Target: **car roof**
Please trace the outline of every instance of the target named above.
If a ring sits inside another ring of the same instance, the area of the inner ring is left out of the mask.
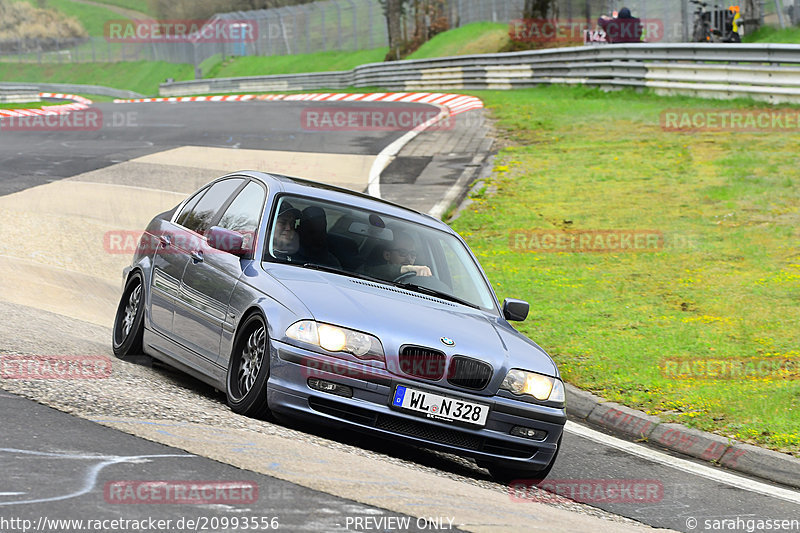
[[[274,173],[269,173],[257,171],[241,171],[230,174],[240,176],[245,175],[261,181],[269,187],[278,188],[281,192],[303,196],[311,196],[319,199],[348,204],[368,210],[379,210],[385,214],[412,221],[439,229],[444,229],[452,233],[452,229],[443,222],[432,216],[386,200],[378,198],[359,192],[311,180]]]

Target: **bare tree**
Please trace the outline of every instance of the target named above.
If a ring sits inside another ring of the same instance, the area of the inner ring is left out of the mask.
[[[538,18],[543,19],[553,16],[557,16],[557,0],[525,0],[523,11],[523,18],[528,19]]]

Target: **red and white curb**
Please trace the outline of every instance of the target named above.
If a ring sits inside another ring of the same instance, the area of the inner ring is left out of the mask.
[[[446,93],[307,93],[305,94],[282,94],[260,95],[249,94],[208,96],[174,97],[147,98],[141,99],[115,99],[114,103],[143,103],[166,102],[220,102],[243,101],[281,101],[378,102],[424,103],[444,107],[450,115],[456,115],[472,109],[483,108],[483,103],[478,97]]]
[[[417,93],[394,92],[390,93],[318,93],[257,95],[251,94],[204,96],[170,97],[135,99],[115,99],[114,103],[201,102],[282,101],[344,102],[381,103],[393,102],[400,103],[417,103],[433,105],[439,107],[441,111],[438,116],[412,129],[383,149],[377,156],[370,170],[368,180],[368,193],[375,197],[381,197],[380,186],[380,175],[404,145],[408,143],[417,135],[440,120],[474,109],[484,108],[483,103],[478,97],[448,93]]]
[[[93,102],[89,99],[77,95],[58,93],[45,93],[39,93],[40,98],[50,98],[66,100],[70,100],[74,103],[66,104],[60,104],[49,106],[44,106],[40,109],[0,109],[0,118],[5,117],[28,117],[46,115],[60,115],[80,110],[87,109]]]

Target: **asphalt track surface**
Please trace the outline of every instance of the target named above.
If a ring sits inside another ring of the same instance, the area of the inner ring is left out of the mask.
[[[401,516],[251,472],[244,471],[172,448],[140,439],[39,405],[11,394],[0,393],[0,410],[3,428],[0,437],[0,517],[38,518],[43,517],[142,518],[149,513],[165,519],[205,514],[219,516],[242,514],[242,507],[216,506],[200,510],[197,505],[156,506],[154,510],[108,503],[103,494],[103,483],[115,479],[206,479],[255,480],[261,490],[255,515],[276,515],[287,530],[314,530],[357,529],[342,522],[347,516]],[[301,109],[317,104],[298,102],[239,102],[227,104],[99,104],[107,122],[101,130],[82,132],[0,132],[0,197],[151,154],[187,146],[374,156],[404,132],[309,132],[302,127]],[[636,456],[600,440],[569,433],[565,438],[561,454],[549,480],[642,480],[662,487],[659,496],[648,502],[629,503],[589,501],[590,505],[654,526],[682,531],[751,531],[751,520],[800,519],[800,495],[775,497],[764,483],[741,476],[737,487],[674,466],[684,460],[665,454],[658,460]],[[379,442],[364,442],[352,436],[321,433],[322,438],[351,442],[451,473],[487,481],[486,471],[421,451]],[[61,499],[71,484],[78,484],[86,474],[89,457],[132,457],[145,455],[162,456],[135,463],[122,460],[101,470],[93,487],[79,496]],[[220,397],[187,377],[175,386],[188,386],[219,403]],[[47,502],[20,504],[26,494],[37,494]],[[37,452],[61,454],[63,458],[36,456]],[[309,518],[308,509],[325,511]]]

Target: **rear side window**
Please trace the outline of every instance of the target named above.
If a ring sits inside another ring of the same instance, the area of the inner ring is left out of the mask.
[[[200,234],[204,233],[210,226],[212,220],[231,195],[244,181],[240,178],[234,178],[220,181],[211,186],[202,196],[198,195],[199,201],[192,200],[181,213],[176,222],[189,229]],[[188,205],[193,203],[196,203],[192,208]]]
[[[262,213],[265,196],[264,188],[251,181],[238,195],[225,212],[217,225],[223,228],[238,232],[244,234],[251,233],[255,233]]]
[[[208,190],[208,188],[204,188],[196,194],[185,204],[183,208],[178,215],[176,219],[176,224],[184,225],[187,218],[197,204],[200,199]]]

